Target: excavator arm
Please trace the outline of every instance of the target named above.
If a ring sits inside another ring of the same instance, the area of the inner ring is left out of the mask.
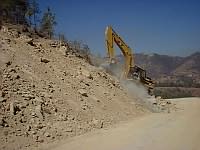
[[[125,64],[123,76],[126,79],[139,79],[141,83],[147,86],[148,87],[148,91],[152,90],[154,86],[154,81],[150,78],[146,76],[146,71],[138,66],[135,65],[134,59],[131,48],[127,45],[117,33],[113,30],[111,26],[107,26],[105,34],[107,51],[108,56],[110,59],[110,63],[116,63],[115,56],[114,43],[119,47],[125,58]]]
[[[124,73],[124,77],[127,78],[129,72],[131,67],[134,66],[134,61],[132,53],[132,51],[128,45],[126,45],[126,44],[117,33],[113,30],[111,26],[108,26],[106,29],[105,36],[106,34],[106,42],[107,52],[110,59],[111,64],[112,63],[115,63],[116,60],[115,59],[114,42],[119,47],[125,58],[125,64]]]

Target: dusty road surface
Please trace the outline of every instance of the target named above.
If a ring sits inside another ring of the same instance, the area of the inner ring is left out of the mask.
[[[177,105],[178,111],[167,114],[169,113],[155,113],[138,118],[130,122],[124,123],[111,129],[104,130],[98,131],[72,139],[73,140],[63,141],[53,146],[49,145],[44,148],[55,150],[200,150],[200,98],[183,98],[174,100]]]

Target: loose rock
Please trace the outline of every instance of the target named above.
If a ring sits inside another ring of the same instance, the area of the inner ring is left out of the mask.
[[[86,91],[87,90],[81,89],[78,90],[79,94],[81,94],[83,96],[88,97],[88,95]]]
[[[47,132],[43,135],[46,137],[50,137],[51,135]]]
[[[16,113],[16,106],[14,102],[11,102],[10,105],[10,113],[11,115],[15,115]]]
[[[0,118],[0,126],[5,127],[6,121],[5,122],[4,118]]]
[[[67,132],[72,132],[74,130],[72,128],[68,127],[64,130]]]
[[[35,110],[36,114],[36,116],[40,118],[42,121],[43,119],[43,113],[41,104],[37,106],[36,106]]]
[[[41,58],[41,62],[45,63],[49,63],[50,61],[49,60],[45,58]]]
[[[88,70],[84,69],[81,69],[81,74],[85,76],[90,79],[94,79],[93,78],[91,74]]]

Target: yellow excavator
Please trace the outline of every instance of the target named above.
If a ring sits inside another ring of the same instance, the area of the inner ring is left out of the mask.
[[[148,88],[148,93],[151,94],[154,87],[155,83],[151,78],[147,77],[146,72],[145,70],[136,65],[135,66],[134,57],[131,48],[125,43],[119,35],[115,32],[111,26],[108,26],[106,29],[105,33],[106,43],[107,52],[109,59],[109,63],[112,65],[117,63],[116,56],[115,57],[114,42],[119,47],[121,51],[124,56],[124,65],[123,72],[121,77],[125,79],[134,80],[138,80],[144,85]]]

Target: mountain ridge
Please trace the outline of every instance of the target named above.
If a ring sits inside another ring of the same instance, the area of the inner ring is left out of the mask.
[[[136,53],[135,55],[135,59],[136,65],[138,65],[143,68],[147,70],[147,72],[151,77],[155,78],[159,78],[166,75],[169,76],[177,76],[181,75],[186,76],[191,74],[194,76],[198,76],[198,75],[200,72],[200,64],[198,60],[200,60],[200,52],[196,52],[188,56],[185,57],[177,56],[162,55],[154,53],[153,55],[144,54],[140,53]]]

